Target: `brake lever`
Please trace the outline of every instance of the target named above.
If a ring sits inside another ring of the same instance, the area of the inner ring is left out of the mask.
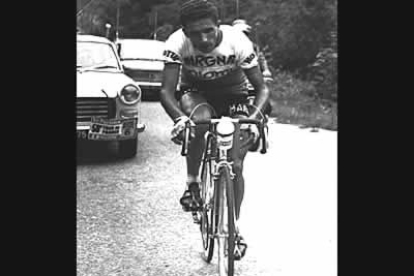
[[[265,128],[265,124],[263,121],[260,125],[260,134],[262,141],[262,146],[260,152],[261,154],[265,154],[267,151],[266,143]]]
[[[182,156],[186,156],[188,152],[188,143],[190,136],[190,123],[188,122],[186,122],[186,124],[184,132],[184,140],[182,146],[181,154]]]

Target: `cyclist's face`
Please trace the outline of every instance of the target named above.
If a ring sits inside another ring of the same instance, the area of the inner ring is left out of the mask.
[[[206,53],[210,52],[215,48],[218,37],[218,27],[217,23],[215,23],[213,19],[209,18],[204,18],[199,20],[189,23],[184,27],[184,32],[186,36],[190,39],[195,48],[201,51]]]

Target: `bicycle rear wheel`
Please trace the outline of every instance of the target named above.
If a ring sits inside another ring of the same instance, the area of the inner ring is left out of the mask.
[[[212,175],[212,161],[208,157],[204,159],[202,168],[201,183],[201,194],[203,201],[203,207],[200,213],[201,220],[200,227],[202,238],[204,253],[204,258],[206,262],[210,263],[212,259],[214,250],[214,235],[216,231],[216,219],[217,215],[215,211],[216,209],[214,204],[215,200],[215,196],[214,181]]]
[[[230,177],[229,168],[223,166],[220,170],[219,188],[220,190],[219,200],[221,200],[220,205],[220,216],[218,230],[218,254],[219,272],[220,276],[234,276],[234,260],[235,238],[235,216],[233,183]]]

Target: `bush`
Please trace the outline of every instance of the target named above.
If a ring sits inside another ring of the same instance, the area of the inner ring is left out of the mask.
[[[314,97],[324,100],[328,100],[332,101],[337,102],[337,54],[334,49],[330,48],[325,48],[318,54],[316,62],[306,68],[305,74],[300,74],[304,79],[313,83],[316,89]]]
[[[318,89],[314,82],[298,78],[292,73],[282,71],[275,74],[273,82],[269,86],[270,92],[271,90],[272,117],[276,117],[278,122],[283,123],[296,124],[308,127],[323,128],[333,130],[337,130],[337,106],[336,102],[322,99],[314,96],[318,94]]]

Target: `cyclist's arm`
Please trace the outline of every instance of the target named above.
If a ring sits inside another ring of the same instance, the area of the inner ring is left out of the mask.
[[[270,95],[268,88],[265,83],[261,72],[259,66],[255,66],[253,67],[248,69],[244,69],[245,74],[251,84],[256,92],[255,101],[254,99],[254,104],[263,114],[264,108],[269,99],[269,95]],[[259,119],[263,119],[263,118],[259,111],[255,109],[254,109],[252,114],[249,118]]]
[[[264,77],[271,77],[271,73],[265,56],[263,52],[262,52],[258,53],[258,54],[261,70],[262,72]]]
[[[160,101],[167,113],[173,120],[181,116],[185,116],[185,114],[181,111],[176,99],[175,98],[175,93],[178,82],[180,71],[180,64],[176,63],[165,63],[163,74],[163,78],[162,85],[160,93]]]

